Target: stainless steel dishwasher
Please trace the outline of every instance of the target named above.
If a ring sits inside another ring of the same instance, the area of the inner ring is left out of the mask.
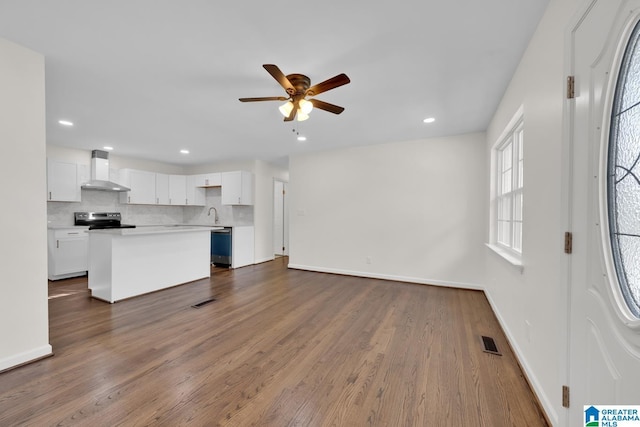
[[[232,248],[232,227],[224,227],[223,229],[211,230],[211,251],[210,256],[211,264],[229,267],[231,266]]]

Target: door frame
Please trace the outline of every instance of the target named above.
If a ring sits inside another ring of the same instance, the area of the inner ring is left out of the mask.
[[[587,372],[587,365],[580,361],[582,356],[579,352],[588,339],[584,320],[591,321],[579,305],[588,298],[579,299],[589,291],[591,281],[606,281],[614,271],[607,252],[608,234],[608,212],[602,197],[606,194],[606,167],[604,154],[607,150],[610,121],[607,112],[611,110],[621,58],[633,28],[640,18],[640,3],[636,3],[625,17],[624,12],[628,0],[621,0],[604,11],[613,12],[600,38],[603,47],[598,53],[607,51],[607,55],[600,55],[594,63],[594,70],[606,72],[606,77],[595,78],[604,85],[594,87],[589,79],[589,92],[585,94],[587,100],[581,100],[576,80],[576,99],[566,99],[563,110],[562,185],[561,195],[562,225],[564,230],[576,233],[573,246],[574,254],[565,255],[562,262],[565,286],[566,326],[562,332],[565,345],[561,352],[564,383],[574,389],[582,389]],[[576,36],[581,25],[598,6],[610,0],[591,0],[584,3],[569,24],[565,37],[565,75],[580,77],[576,59],[578,54]],[[628,336],[629,330],[636,330],[640,320],[627,319],[619,307],[620,299],[612,285],[604,284],[605,292],[601,299],[606,303],[610,318],[598,319],[612,328],[605,331],[616,334],[626,327],[622,334]],[[572,401],[569,408],[560,417],[565,425],[574,425],[583,415],[583,404],[609,404],[614,402],[588,402]],[[579,124],[578,114],[585,114],[588,110],[584,124],[588,125],[578,134]],[[578,143],[588,148],[578,151],[584,156],[576,161]],[[625,347],[630,344],[621,335],[620,346]],[[595,267],[590,265],[597,256],[601,264]],[[595,274],[601,266],[604,278]],[[577,211],[580,201],[586,209]],[[592,181],[581,184],[580,177]],[[580,113],[575,105],[582,101]]]
[[[289,225],[288,202],[288,198],[286,194],[288,189],[288,181],[276,178],[273,178],[273,222],[272,226],[273,230],[273,239],[272,246],[274,250],[274,254],[277,256],[289,256]],[[282,200],[282,219],[278,218],[276,206],[280,199]],[[282,222],[282,237],[277,236],[277,227],[276,223],[281,220]],[[285,249],[281,251],[276,251],[276,242],[281,243]],[[282,197],[279,197],[278,191],[279,191],[278,187],[281,183],[283,189]]]

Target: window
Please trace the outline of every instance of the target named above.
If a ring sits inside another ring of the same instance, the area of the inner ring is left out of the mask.
[[[628,307],[636,317],[640,317],[640,137],[640,63],[640,23],[633,31],[622,60],[614,97],[609,138],[607,170],[607,204],[611,250],[616,272],[618,285]]]
[[[493,162],[492,166],[493,180],[492,198],[494,202],[492,207],[491,242],[488,246],[515,265],[521,265],[523,220],[523,193],[524,137],[524,123],[521,107],[505,130],[493,149]]]

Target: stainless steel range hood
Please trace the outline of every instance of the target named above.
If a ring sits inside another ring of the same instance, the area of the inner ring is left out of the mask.
[[[81,189],[92,190],[123,192],[130,191],[130,188],[120,185],[109,180],[109,165],[108,152],[100,150],[92,150],[91,167],[91,180],[81,185]]]

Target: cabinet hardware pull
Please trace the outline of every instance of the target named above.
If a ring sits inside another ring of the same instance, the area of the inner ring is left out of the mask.
[[[49,195],[49,200],[53,199],[52,198],[52,193],[50,190]]]
[[[56,240],[56,248],[59,248],[59,240]]]
[[[76,235],[81,233],[78,232],[71,232],[67,233],[70,235],[72,234]]]

